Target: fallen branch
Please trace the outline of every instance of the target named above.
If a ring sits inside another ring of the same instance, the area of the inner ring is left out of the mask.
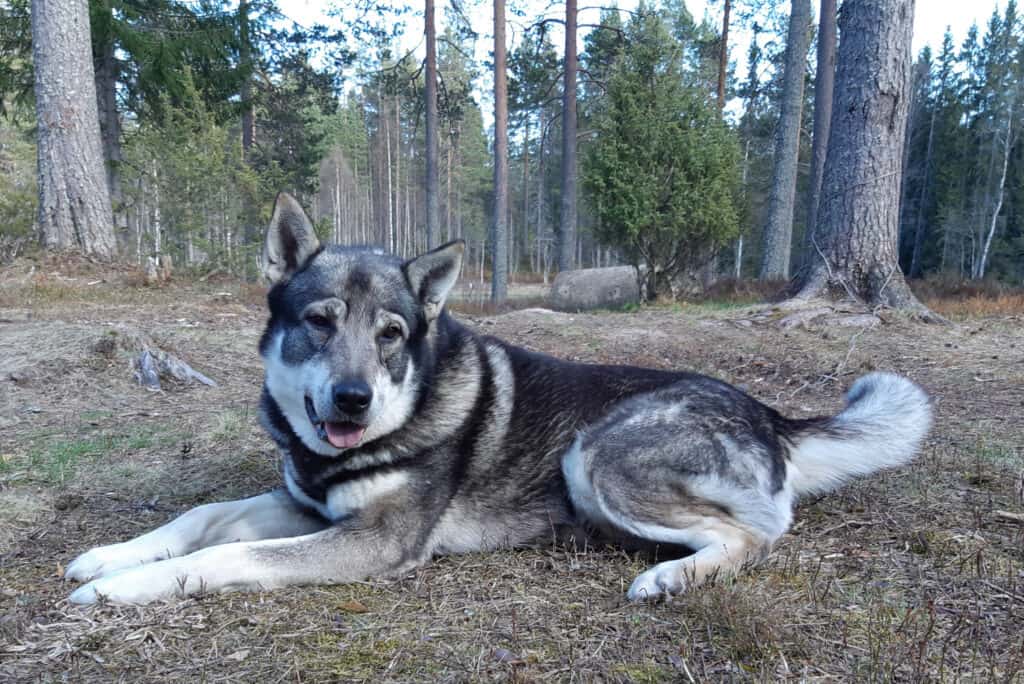
[[[994,517],[1006,521],[1013,522],[1019,524],[1024,524],[1024,514],[1000,510],[995,510],[993,513]]]

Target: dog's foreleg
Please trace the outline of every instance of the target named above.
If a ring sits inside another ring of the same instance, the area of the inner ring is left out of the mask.
[[[246,499],[202,505],[187,512],[167,524],[127,542],[98,547],[81,555],[68,566],[64,574],[67,579],[84,581],[135,566],[185,555],[206,547],[239,541],[248,541],[304,535],[323,529],[328,523],[299,509],[284,491],[275,491]]]
[[[426,559],[404,547],[399,536],[387,533],[387,529],[377,525],[361,525],[341,523],[322,531],[294,538],[224,544],[203,549],[188,555],[161,561],[103,576],[79,588],[69,597],[73,603],[90,604],[102,598],[114,603],[143,604],[158,600],[210,592],[261,590],[301,584],[325,584],[357,581],[367,577],[398,573],[422,563]]]

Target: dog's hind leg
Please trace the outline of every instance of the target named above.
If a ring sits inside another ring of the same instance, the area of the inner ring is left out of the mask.
[[[743,432],[743,426],[699,419],[679,406],[654,405],[637,414],[613,415],[581,436],[563,459],[563,471],[577,515],[608,531],[621,533],[658,543],[687,546],[696,552],[690,556],[660,563],[637,576],[628,593],[630,600],[641,600],[679,593],[712,577],[734,575],[745,565],[760,560],[791,523],[792,495],[781,476],[776,478],[770,446]]]
[[[297,536],[319,531],[328,525],[326,521],[305,512],[296,506],[287,493],[280,490],[245,499],[207,504],[194,508],[162,526],[127,542],[97,547],[83,554],[69,564],[65,572],[65,578],[82,581],[102,576],[133,566],[185,555],[202,548],[233,542]]]

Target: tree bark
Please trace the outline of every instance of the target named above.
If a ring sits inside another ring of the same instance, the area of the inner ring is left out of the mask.
[[[425,116],[426,150],[426,230],[427,248],[431,249],[438,244],[439,232],[438,161],[438,114],[437,69],[435,13],[435,0],[425,0],[426,65],[425,86],[426,111]]]
[[[717,90],[717,106],[720,111],[724,110],[725,102],[726,79],[728,63],[728,37],[730,21],[731,5],[731,0],[725,0],[724,4],[721,42],[719,58],[719,64]]]
[[[38,140],[39,217],[42,244],[49,249],[77,249],[104,258],[110,258],[117,252],[109,192],[104,169],[92,56],[88,8],[87,0],[33,0],[31,15]]]
[[[252,80],[253,74],[251,34],[249,26],[249,9],[250,3],[246,0],[241,0],[238,9],[238,14],[240,38],[240,48],[239,59],[242,70],[246,72],[246,78],[242,85],[240,95],[242,110],[242,147],[244,159],[248,160],[250,151],[255,139],[255,116],[252,92]]]
[[[776,134],[772,187],[770,192],[768,216],[764,232],[764,242],[761,267],[759,277],[764,280],[789,278],[791,243],[798,164],[800,125],[802,112],[805,65],[809,38],[810,0],[792,0],[787,43],[780,119]]]
[[[564,72],[562,119],[561,202],[559,251],[558,266],[560,270],[571,270],[574,264],[575,238],[577,219],[576,177],[577,169],[577,0],[566,0]]]
[[[821,188],[830,129],[834,88],[836,49],[836,0],[821,0],[819,23],[817,54],[817,71],[815,79],[815,90],[811,174],[808,196],[807,221],[804,239],[802,263],[806,265],[812,262],[813,248],[810,237],[817,222]]]
[[[124,210],[124,199],[121,181],[121,164],[123,160],[121,141],[122,129],[117,104],[117,87],[119,71],[112,31],[103,31],[103,45],[94,45],[95,77],[99,122],[107,180],[116,228],[121,233],[121,240],[127,240],[127,216]],[[112,10],[108,2],[103,4],[103,12],[112,17]]]
[[[507,297],[508,264],[507,251],[508,167],[508,114],[505,23],[505,0],[494,0],[494,49],[495,149],[494,180],[495,195],[492,240],[492,302],[503,302]]]
[[[1012,145],[1012,130],[1015,101],[1012,97],[1008,106],[1001,173],[994,206],[992,210],[988,231],[983,244],[982,252],[975,271],[972,275],[976,280],[984,278],[991,246],[996,229],[998,217],[1001,211],[1004,200],[1006,181],[1009,161]]]
[[[921,276],[921,255],[923,247],[925,228],[924,215],[927,201],[934,143],[934,134],[938,107],[936,103],[932,109],[930,120],[925,159],[920,190],[918,198],[915,223],[914,239],[909,276],[913,278]]]
[[[936,319],[912,294],[899,268],[897,253],[901,158],[910,98],[911,42],[914,0],[846,0],[840,18],[840,40],[837,64],[834,107],[817,224],[812,240],[817,257],[798,285],[797,298],[821,296],[853,298],[869,305],[884,305],[911,310],[930,320]]]

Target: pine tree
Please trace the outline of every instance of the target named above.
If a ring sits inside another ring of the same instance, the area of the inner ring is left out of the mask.
[[[809,41],[810,0],[792,0],[786,51],[783,93],[775,149],[775,162],[767,221],[764,232],[764,245],[759,276],[762,280],[789,278],[789,271],[799,148],[800,125],[803,106],[803,91],[806,57]]]
[[[100,135],[90,45],[88,8],[86,0],[32,0],[32,39],[38,133],[39,221],[43,245],[51,249],[77,248],[105,259],[115,256],[116,248],[109,194],[103,169]]]
[[[898,206],[903,140],[909,105],[910,38],[912,30],[913,0],[846,0],[840,18],[840,42],[837,66],[834,111],[822,188],[822,198],[814,245],[821,254],[801,280],[798,298],[826,295],[853,297],[870,305],[882,304],[928,314],[905,283],[897,258]]]

